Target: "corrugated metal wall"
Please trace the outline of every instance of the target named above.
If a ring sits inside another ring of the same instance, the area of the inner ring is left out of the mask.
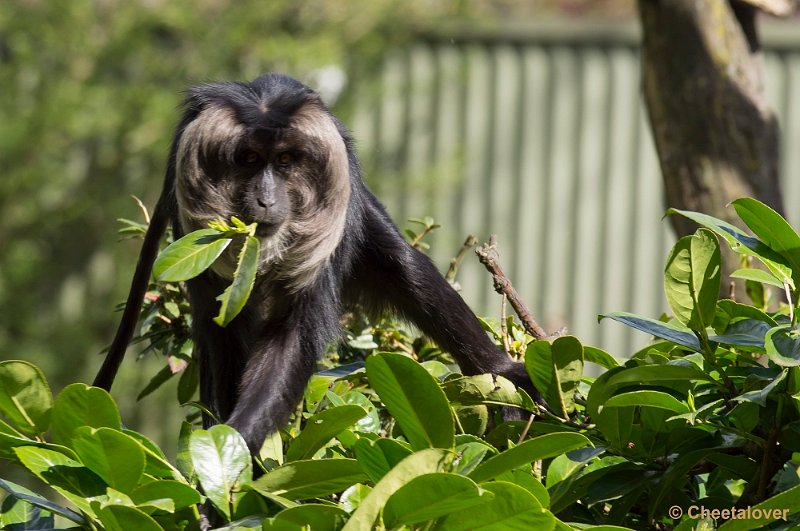
[[[612,321],[596,322],[598,313],[630,311],[657,318],[666,308],[661,281],[665,255],[674,241],[664,215],[660,172],[641,98],[637,29],[632,26],[550,30],[546,28],[468,36],[454,40],[430,39],[386,57],[380,82],[365,86],[352,126],[361,151],[368,181],[400,225],[408,218],[430,215],[443,225],[432,240],[432,255],[443,271],[470,232],[483,240],[496,232],[505,269],[539,321],[550,332],[564,325],[584,342],[604,348],[623,358],[645,343],[648,338]],[[767,33],[766,73],[769,92],[783,127],[783,174],[790,221],[797,225],[800,217],[792,207],[800,198],[800,37],[771,41]],[[490,278],[471,254],[458,274],[465,299],[481,314],[499,317],[501,300],[492,291]]]

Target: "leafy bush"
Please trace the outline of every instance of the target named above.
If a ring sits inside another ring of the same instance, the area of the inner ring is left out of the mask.
[[[364,323],[358,319],[345,361],[359,358],[353,352],[370,352],[365,361],[325,370],[313,376],[291,425],[268,438],[254,463],[238,433],[223,424],[206,430],[184,423],[174,464],[144,435],[124,429],[114,401],[105,391],[75,383],[54,397],[39,369],[24,361],[0,362],[0,457],[20,465],[66,499],[68,508],[5,480],[0,522],[9,529],[47,529],[64,522],[87,529],[197,529],[205,512],[224,522],[222,529],[434,529],[441,530],[506,529],[689,529],[794,529],[800,521],[800,338],[797,331],[800,278],[800,236],[777,214],[753,199],[740,199],[732,205],[754,236],[719,220],[696,213],[672,211],[704,226],[694,234],[678,241],[667,260],[664,283],[673,318],[657,320],[625,313],[604,315],[655,336],[655,340],[620,366],[611,355],[569,336],[533,341],[510,318],[504,327],[488,326],[491,333],[525,354],[526,368],[548,405],[543,407],[505,380],[488,375],[465,377],[452,370],[441,353],[421,346],[399,329],[382,324],[357,331]],[[169,371],[189,370],[191,358],[182,329],[185,320],[179,288],[162,286],[146,313],[173,312],[172,318],[151,320],[142,337],[179,360]],[[733,275],[745,281],[751,304],[717,298],[720,286],[720,240],[742,256],[745,266]],[[595,380],[583,374],[586,362],[607,369]],[[512,408],[531,420],[503,421]],[[378,352],[394,345],[399,352]]]

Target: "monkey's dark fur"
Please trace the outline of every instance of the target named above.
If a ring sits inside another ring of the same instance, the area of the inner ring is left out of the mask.
[[[216,298],[229,283],[236,251],[232,250],[210,270],[187,283],[192,312],[195,352],[199,359],[201,399],[218,417],[241,432],[252,452],[257,452],[268,433],[282,427],[300,399],[321,352],[341,334],[339,319],[345,307],[354,303],[376,312],[390,310],[409,320],[455,357],[464,374],[492,373],[502,375],[536,395],[522,364],[513,361],[490,341],[473,313],[424,255],[407,244],[383,208],[362,181],[351,138],[314,91],[285,75],[267,74],[250,83],[216,83],[190,89],[171,149],[164,186],[147,232],[124,313],[114,341],[94,384],[109,390],[133,332],[161,236],[170,222],[177,237],[206,226],[208,221],[235,215],[248,223],[258,222],[262,259],[252,295],[242,312],[224,329],[211,321],[217,311]]]

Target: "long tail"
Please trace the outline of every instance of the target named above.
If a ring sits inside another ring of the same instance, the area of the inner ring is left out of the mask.
[[[145,294],[148,286],[153,264],[157,255],[160,241],[166,229],[169,219],[168,194],[162,193],[150,222],[138,260],[123,314],[115,336],[104,361],[93,383],[94,386],[110,390],[135,329]]]

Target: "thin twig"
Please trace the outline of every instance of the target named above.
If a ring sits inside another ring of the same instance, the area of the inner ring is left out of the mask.
[[[451,259],[449,268],[445,276],[446,280],[451,283],[455,280],[456,275],[459,268],[468,251],[478,243],[477,238],[473,235],[468,235],[460,250],[455,257]]]
[[[151,224],[150,223],[150,217],[149,213],[147,209],[140,199],[137,197],[132,195],[131,197],[132,197],[139,207],[143,213],[147,225]]]
[[[510,354],[511,347],[508,335],[507,318],[507,297],[504,293],[502,297],[501,312],[501,335],[504,349],[506,353]]]
[[[521,321],[528,334],[538,339],[547,338],[547,334],[544,330],[535,320],[530,311],[522,300],[501,268],[499,261],[499,254],[497,250],[496,235],[491,235],[488,243],[477,247],[475,251],[478,256],[480,261],[492,275],[493,279],[494,288],[497,293],[506,295],[508,299]]]
[[[428,234],[439,226],[432,225],[430,226],[426,226],[422,229],[410,243],[411,246],[415,248],[419,248],[420,243],[425,237]]]
[[[531,427],[535,416],[534,414],[530,414],[527,422],[525,427],[521,433],[518,439],[517,444],[521,444],[527,436]]]

